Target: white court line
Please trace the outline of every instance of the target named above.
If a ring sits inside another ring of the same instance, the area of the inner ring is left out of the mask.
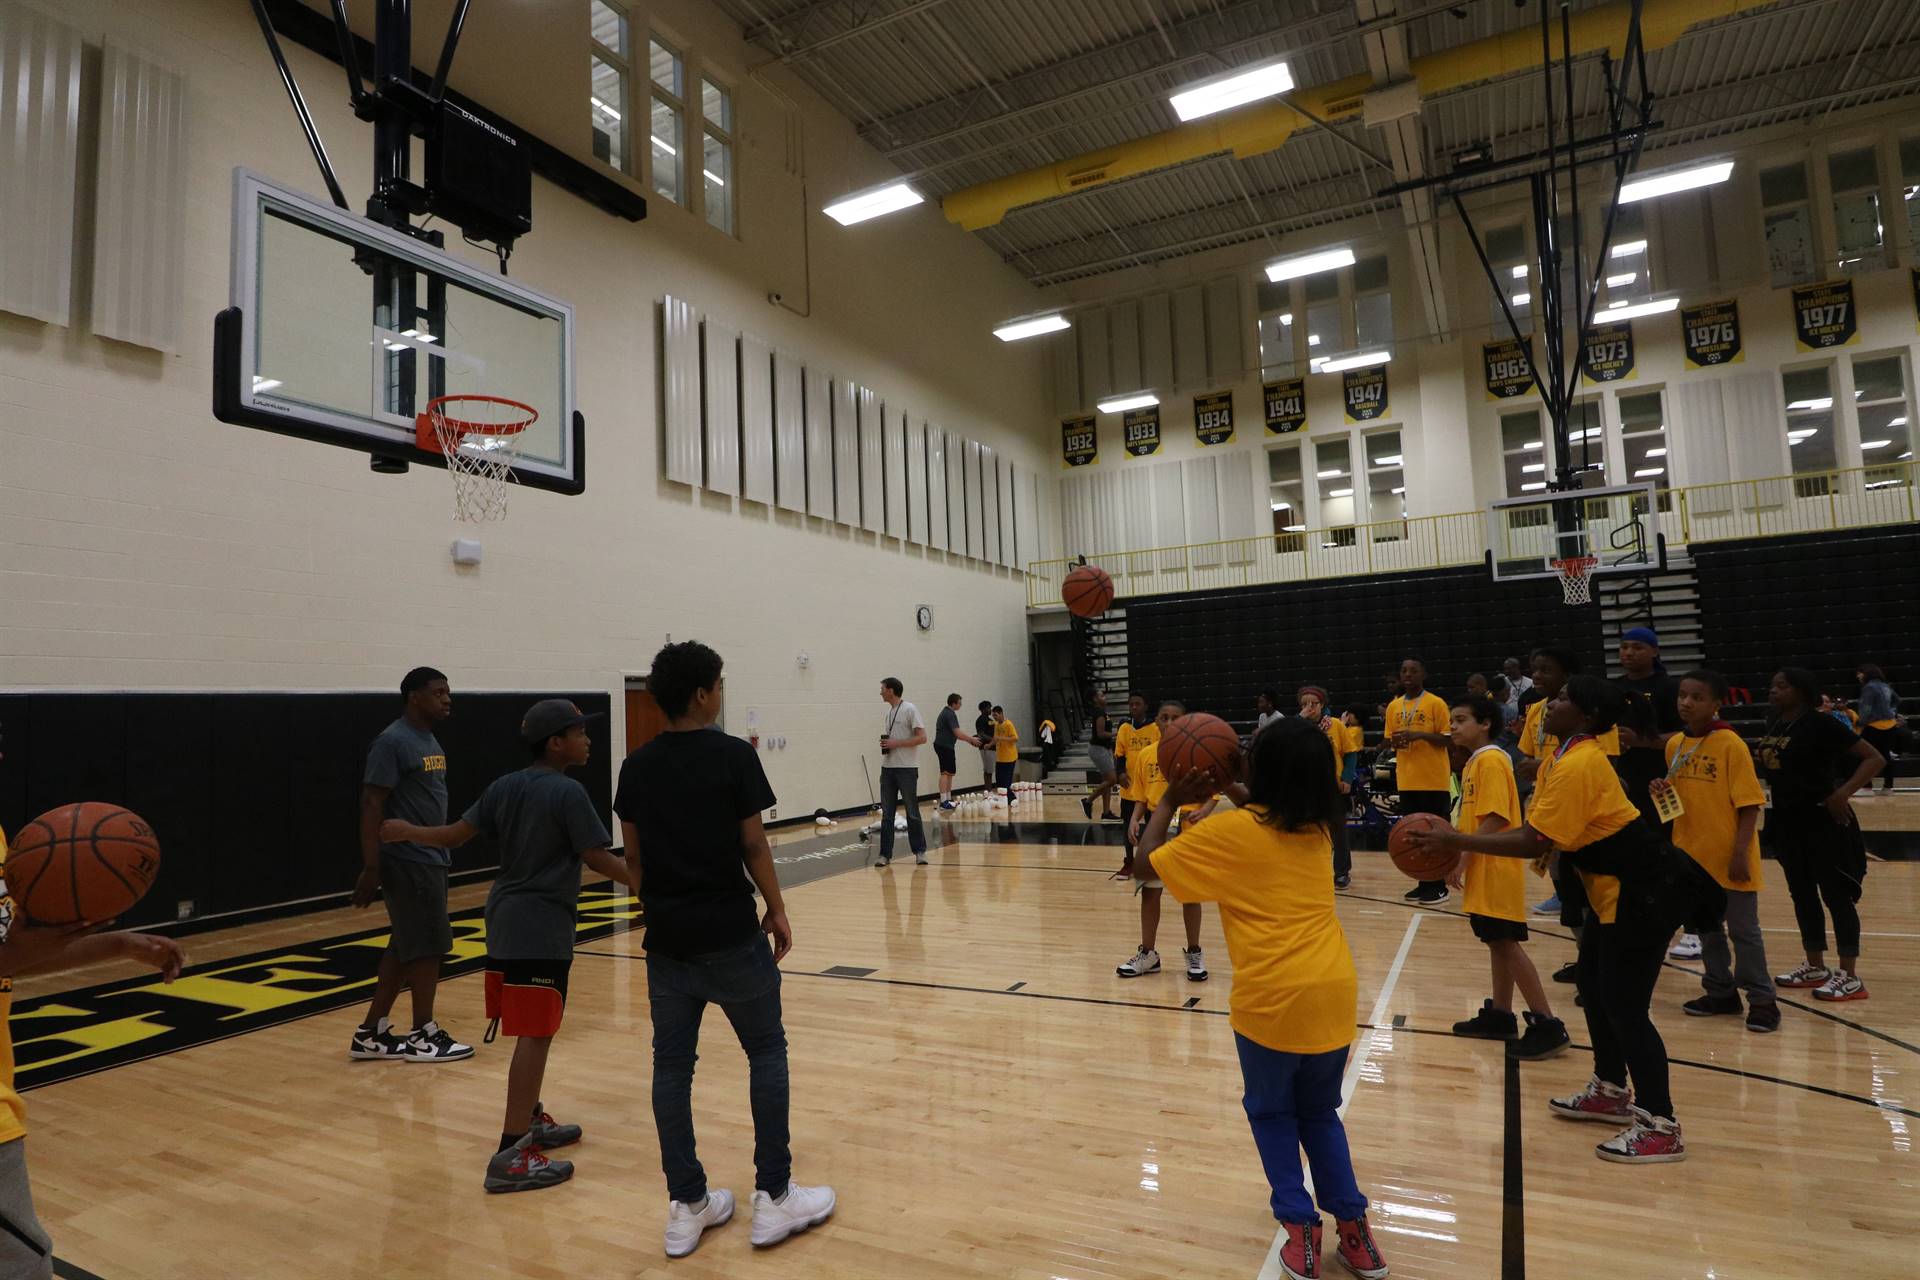
[[[1861,937],[1869,937],[1911,939],[1920,938],[1920,933],[1862,931]],[[1798,927],[1764,927],[1763,932],[1798,934]]]
[[[1390,1000],[1419,925],[1427,912],[1413,912],[1367,1023],[1377,1029],[1387,1021]],[[1350,1106],[1359,1078],[1369,1059],[1376,1037],[1384,1035],[1391,1038],[1391,1031],[1369,1030],[1355,1048],[1341,1085],[1341,1102],[1335,1114],[1343,1120]],[[1286,1237],[1283,1227],[1276,1234],[1256,1280],[1281,1280],[1279,1254]],[[1303,1169],[1308,1193],[1312,1196],[1314,1189],[1310,1169]]]

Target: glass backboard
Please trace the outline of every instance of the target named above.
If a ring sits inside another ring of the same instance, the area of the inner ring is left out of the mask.
[[[1665,546],[1660,527],[1660,496],[1650,483],[1579,490],[1495,501],[1487,511],[1487,542],[1493,578],[1499,580],[1556,577],[1553,560],[1585,555],[1595,557],[1594,574],[1643,573],[1665,568]]]

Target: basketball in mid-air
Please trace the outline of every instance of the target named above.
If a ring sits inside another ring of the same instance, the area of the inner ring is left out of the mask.
[[[53,926],[110,921],[136,904],[149,890],[160,868],[160,848],[152,826],[133,812],[109,803],[85,802],[59,807],[31,821],[17,833],[3,868],[10,893],[28,925]]]
[[[1078,617],[1090,619],[1100,616],[1110,605],[1114,596],[1114,586],[1108,573],[1097,566],[1082,565],[1073,569],[1062,584],[1062,599],[1069,611]]]
[[[1389,854],[1396,867],[1410,877],[1418,881],[1442,880],[1454,870],[1460,860],[1458,850],[1416,849],[1410,838],[1417,831],[1454,829],[1446,819],[1431,813],[1413,813],[1400,818],[1390,830],[1388,838]]]
[[[1241,750],[1239,736],[1233,728],[1218,717],[1204,713],[1192,713],[1179,718],[1165,728],[1158,749],[1158,760],[1161,771],[1170,782],[1200,769],[1209,773],[1217,787],[1224,787],[1238,777]]]

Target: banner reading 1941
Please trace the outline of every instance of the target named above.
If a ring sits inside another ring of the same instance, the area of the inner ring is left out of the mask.
[[[1740,363],[1744,359],[1742,335],[1736,300],[1727,300],[1683,308],[1680,313],[1686,364],[1692,368],[1703,368]]]
[[[1199,445],[1208,446],[1230,443],[1234,438],[1233,396],[1230,390],[1194,396],[1193,402],[1196,437]]]
[[[1347,420],[1351,422],[1371,421],[1384,417],[1389,403],[1386,365],[1379,365],[1342,371],[1344,404]]]
[[[1124,446],[1128,454],[1138,457],[1151,456],[1159,450],[1161,439],[1159,410],[1158,405],[1127,411],[1123,414]]]
[[[1097,419],[1091,416],[1063,419],[1061,423],[1063,463],[1070,468],[1092,465],[1098,461],[1097,432]]]
[[[1603,383],[1629,380],[1634,376],[1636,365],[1635,345],[1631,321],[1624,320],[1592,326],[1586,334],[1583,368],[1584,380],[1589,383]]]
[[[1305,426],[1307,419],[1305,404],[1305,381],[1299,377],[1264,383],[1263,388],[1266,430],[1273,434],[1285,434],[1295,432]]]
[[[1792,292],[1796,344],[1801,351],[1810,351],[1855,344],[1859,338],[1857,314],[1851,279],[1793,287]]]
[[[1489,400],[1497,400],[1516,397],[1529,393],[1533,387],[1529,341],[1510,339],[1483,344],[1485,382]]]

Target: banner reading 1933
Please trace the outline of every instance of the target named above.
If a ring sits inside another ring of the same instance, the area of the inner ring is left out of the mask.
[[[1589,383],[1602,383],[1628,380],[1634,376],[1636,365],[1635,346],[1631,320],[1624,320],[1611,323],[1594,325],[1586,334],[1583,367],[1583,379]]]
[[[1859,339],[1858,322],[1851,279],[1793,287],[1792,292],[1796,344],[1801,351],[1810,351],[1855,344]]]
[[[1124,446],[1129,455],[1140,457],[1152,455],[1159,450],[1161,439],[1159,410],[1158,405],[1127,411],[1123,414]]]
[[[1195,396],[1193,400],[1195,430],[1198,443],[1204,446],[1230,443],[1234,437],[1233,396],[1230,390]]]
[[[1525,395],[1534,388],[1530,357],[1530,340],[1509,339],[1483,344],[1485,381],[1489,400],[1498,400]]]
[[[1305,406],[1305,381],[1299,377],[1264,383],[1263,388],[1266,430],[1273,434],[1285,434],[1295,432],[1305,426],[1307,418]]]
[[[1386,365],[1367,367],[1342,371],[1344,404],[1347,420],[1353,422],[1377,420],[1386,414],[1389,402]]]
[[[1740,363],[1745,358],[1737,304],[1733,299],[1683,308],[1680,313],[1686,364],[1693,369]]]
[[[1091,416],[1063,419],[1061,423],[1063,463],[1070,468],[1092,465],[1098,461],[1097,432],[1097,419]]]

